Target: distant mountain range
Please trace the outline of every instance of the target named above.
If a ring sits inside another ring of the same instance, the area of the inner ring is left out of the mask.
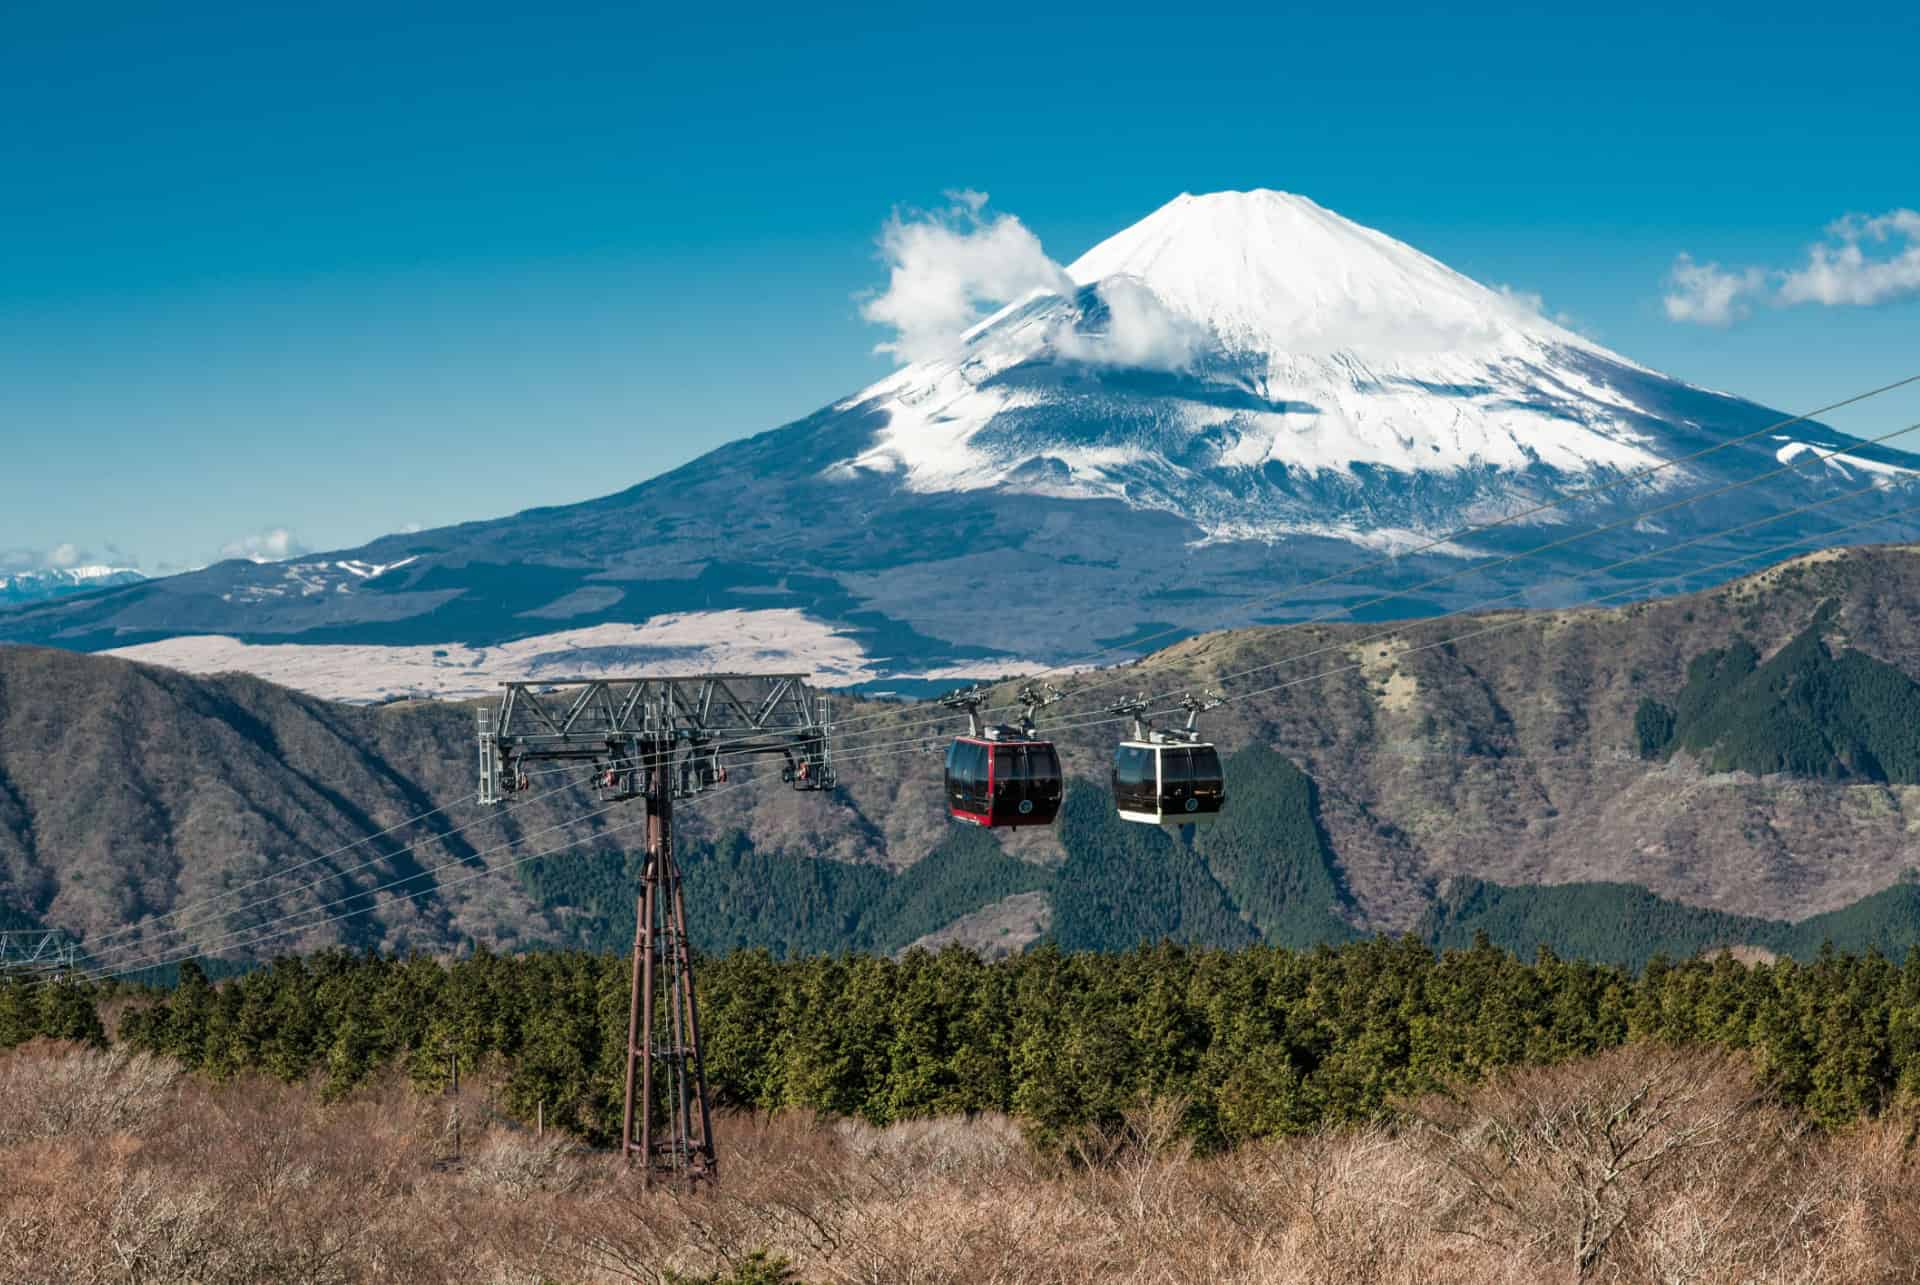
[[[63,569],[45,569],[0,575],[0,607],[32,603],[98,589],[124,586],[142,582],[148,578],[138,570],[104,565],[89,565]]]
[[[1755,536],[1713,533],[1817,501],[1821,510],[1766,527],[1767,542],[1809,537],[1909,506],[1919,460],[1806,422],[1764,433],[1782,413],[1667,378],[1545,319],[1529,301],[1476,283],[1409,247],[1297,196],[1258,190],[1180,197],[1081,256],[1054,283],[986,318],[959,345],[800,420],[603,499],[378,540],[360,549],[266,564],[238,562],[0,613],[0,639],[124,654],[202,672],[242,669],[338,699],[477,694],[501,679],[653,668],[803,668],[827,683],[908,693],[1068,660],[1110,646],[1109,659],[1139,652],[1133,640],[1260,620],[1434,613],[1514,592],[1533,605],[1573,603],[1664,575],[1689,588],[1725,577],[1715,564],[1753,548]],[[1457,529],[1750,435],[1756,439],[1500,529],[1422,548]],[[1640,523],[1644,509],[1755,479],[1791,463],[1799,468]],[[1427,581],[1551,541],[1551,552],[1416,590]],[[1643,553],[1631,576],[1565,579]],[[1363,605],[1387,590],[1410,591],[1389,605]],[[1911,521],[1867,538],[1920,531]]]

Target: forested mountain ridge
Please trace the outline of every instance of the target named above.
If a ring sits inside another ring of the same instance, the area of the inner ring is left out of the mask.
[[[1834,651],[1824,640],[1833,623],[1833,602],[1824,604],[1809,627],[1762,663],[1754,646],[1744,637],[1694,658],[1673,709],[1647,696],[1635,716],[1643,757],[1667,757],[1680,750],[1695,754],[1714,770],[1776,773],[1908,785],[1920,784],[1920,684],[1895,667],[1853,650]]]
[[[859,746],[927,736],[928,707],[838,702],[851,726],[841,792],[803,796],[766,783],[690,804],[680,814],[688,862],[715,945],[766,944],[789,950],[894,949],[1004,901],[1025,915],[1015,946],[1042,932],[1065,946],[1128,944],[1144,935],[1228,944],[1415,929],[1459,878],[1499,885],[1632,884],[1684,905],[1779,922],[1837,910],[1894,886],[1920,862],[1920,794],[1884,747],[1873,752],[1885,780],[1857,771],[1765,776],[1722,770],[1681,718],[1646,758],[1644,704],[1681,710],[1698,658],[1746,643],[1758,674],[1780,655],[1873,678],[1848,692],[1895,692],[1920,669],[1920,549],[1883,547],[1807,556],[1709,592],[1622,608],[1498,613],[1436,621],[1241,629],[1193,637],[1135,666],[1073,677],[1060,719],[1083,716],[1125,690],[1272,689],[1213,710],[1205,726],[1229,754],[1262,746],[1274,780],[1235,794],[1230,821],[1187,846],[1111,820],[1101,802],[1113,727],[1063,733],[1066,768],[1082,782],[1056,831],[1003,844],[1004,857],[948,828],[939,807],[937,753],[858,758]],[[97,656],[0,647],[0,905],[27,920],[91,936],[238,888],[227,900],[184,917],[185,939],[220,953],[249,945],[248,926],[296,929],[260,944],[257,954],[345,943],[391,949],[608,943],[631,912],[627,865],[638,812],[617,809],[559,829],[601,805],[571,790],[489,814],[472,805],[472,707],[431,703],[372,709],[331,704],[237,675],[201,679]],[[580,839],[581,846],[411,902],[404,894]],[[368,913],[311,931],[290,910],[336,904]],[[377,842],[331,851],[442,805],[447,811]],[[279,902],[251,902],[325,872],[327,882]],[[403,854],[399,846],[465,826]],[[284,881],[239,888],[276,869]]]

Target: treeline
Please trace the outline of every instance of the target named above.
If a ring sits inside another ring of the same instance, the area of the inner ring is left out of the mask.
[[[1730,947],[1751,947],[1808,961],[1829,946],[1848,953],[1877,952],[1899,958],[1920,941],[1920,885],[1910,879],[1845,907],[1795,922],[1743,916],[1664,899],[1637,885],[1598,882],[1541,886],[1505,886],[1477,880],[1455,880],[1421,919],[1417,935],[1438,949],[1463,948],[1482,934],[1502,948],[1524,952],[1544,944],[1561,956],[1617,963],[1637,971],[1655,956],[1688,957]]]
[[[708,1076],[720,1103],[740,1108],[821,1110],[877,1122],[988,1109],[1020,1117],[1040,1140],[1114,1122],[1144,1098],[1174,1096],[1189,1102],[1185,1126],[1204,1148],[1380,1116],[1400,1100],[1514,1064],[1545,1064],[1642,1039],[1749,1049],[1773,1089],[1823,1123],[1840,1123],[1920,1092],[1920,949],[1899,966],[1874,953],[1747,967],[1727,957],[1674,964],[1655,959],[1641,974],[1542,955],[1529,964],[1487,943],[1437,954],[1411,937],[1298,952],[1260,945],[1229,951],[1164,944],[1113,956],[1043,949],[990,964],[963,950],[781,961],[760,950],[705,960],[699,975]],[[166,1053],[215,1078],[256,1070],[293,1082],[314,1077],[338,1095],[388,1066],[433,1090],[454,1071],[494,1070],[502,1077],[505,1109],[530,1120],[536,1111],[600,1140],[617,1130],[627,1003],[627,960],[577,953],[400,960],[335,953],[282,961],[216,987],[189,967],[175,991],[120,1005],[118,1038],[136,1048]],[[99,1024],[77,1020],[104,991],[0,983],[0,1044],[46,1033],[98,1039]]]

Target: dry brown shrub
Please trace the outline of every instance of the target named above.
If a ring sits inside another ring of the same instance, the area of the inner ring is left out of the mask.
[[[81,1136],[94,1137],[134,1131],[167,1103],[180,1071],[176,1064],[142,1053],[96,1053],[82,1046],[38,1039],[0,1061],[0,1099],[7,1107],[0,1115],[0,1146],[37,1138]]]
[[[761,1248],[786,1258],[811,1285],[1334,1285],[1602,1280],[1687,1283],[1920,1282],[1920,1121],[1892,1116],[1827,1136],[1756,1095],[1739,1061],[1710,1053],[1636,1048],[1561,1067],[1515,1073],[1454,1099],[1428,1100],[1403,1122],[1251,1144],[1225,1156],[1194,1156],[1180,1128],[1184,1103],[1145,1102],[1114,1132],[1077,1138],[1066,1156],[1035,1154],[1006,1118],[944,1119],[877,1128],[797,1114],[722,1119],[720,1184],[649,1190],[613,1156],[488,1120],[482,1088],[458,1100],[419,1095],[392,1079],[330,1104],[312,1089],[252,1078],[213,1084],[118,1055],[44,1045],[0,1055],[7,1132],[0,1142],[0,1282],[396,1282],[400,1285],[594,1285],[730,1272]],[[464,1120],[457,1157],[450,1124]]]
[[[539,1137],[523,1131],[492,1128],[478,1140],[465,1162],[465,1180],[514,1199],[542,1192],[565,1192],[579,1185],[584,1177],[575,1161],[576,1144],[559,1133]]]
[[[1766,1100],[1741,1056],[1719,1051],[1634,1045],[1569,1065],[1507,1072],[1463,1099],[1433,1098],[1416,1107],[1411,1137],[1429,1161],[1442,1199],[1432,1223],[1537,1266],[1541,1279],[1685,1282],[1857,1281],[1891,1279],[1899,1214],[1913,1211],[1860,1158],[1857,1140],[1875,1139],[1886,1124],[1862,1126],[1843,1138],[1818,1135],[1798,1116]]]

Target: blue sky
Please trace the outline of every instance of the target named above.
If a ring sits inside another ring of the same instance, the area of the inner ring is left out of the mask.
[[[1751,315],[1721,326],[1672,321],[1661,299],[1677,254],[1739,271],[1796,269],[1835,219],[1920,207],[1920,17],[1913,6],[1597,10],[1151,6],[567,6],[91,7],[10,5],[0,113],[0,556],[118,552],[151,568],[202,562],[228,548],[347,547],[411,523],[433,525],[603,494],[810,411],[889,370],[858,302],[886,279],[874,239],[895,206],[932,206],[961,185],[988,192],[1063,262],[1184,190],[1282,187],[1405,240],[1480,280],[1534,292],[1603,343],[1681,377],[1796,410],[1920,369],[1920,292],[1891,284],[1878,303],[1774,305],[1768,284],[1736,299]],[[1915,394],[1834,420],[1863,434],[1920,418]],[[1897,228],[1867,253],[1895,257],[1908,245]]]

